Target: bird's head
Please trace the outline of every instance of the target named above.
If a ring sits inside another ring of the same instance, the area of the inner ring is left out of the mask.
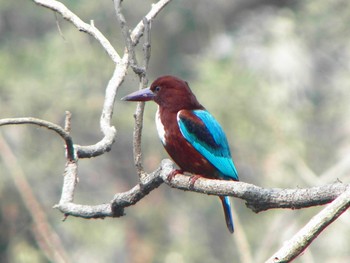
[[[186,81],[176,77],[167,75],[158,78],[153,82],[149,88],[143,89],[130,94],[121,99],[127,101],[148,101],[152,100],[156,102],[160,107],[166,108],[171,111],[175,111],[176,112],[183,109],[201,109],[203,108],[197,100],[195,96],[190,89]]]

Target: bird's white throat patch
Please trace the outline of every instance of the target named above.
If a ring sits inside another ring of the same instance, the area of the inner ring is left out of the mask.
[[[157,110],[155,118],[156,126],[158,134],[159,137],[163,145],[166,145],[165,135],[165,131],[163,123],[161,121],[159,108],[158,106],[158,110]]]

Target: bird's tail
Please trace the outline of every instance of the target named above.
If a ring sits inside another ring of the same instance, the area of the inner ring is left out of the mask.
[[[232,215],[231,205],[230,200],[228,196],[223,196],[225,197],[220,196],[220,200],[221,199],[224,212],[225,216],[226,224],[228,229],[232,234],[234,231],[234,225]]]

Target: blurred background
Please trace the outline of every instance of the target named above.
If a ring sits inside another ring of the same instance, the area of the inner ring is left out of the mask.
[[[241,181],[252,183],[264,187],[298,188],[323,185],[339,180],[349,184],[350,173],[350,2],[341,0],[326,1],[240,0],[197,1],[173,0],[152,23],[152,53],[149,70],[150,81],[163,74],[173,74],[187,80],[200,101],[219,121],[226,132]],[[256,214],[247,208],[242,200],[233,199],[236,233],[232,235],[227,231],[219,198],[176,190],[163,185],[134,206],[126,209],[126,216],[117,219],[91,220],[70,217],[64,222],[60,212],[52,208],[59,200],[65,162],[63,142],[55,134],[44,129],[28,126],[7,126],[0,129],[0,262],[164,262],[168,263],[197,262],[209,263],[226,262],[263,262],[317,213],[322,207],[299,210],[272,210]],[[93,144],[100,140],[99,120],[106,86],[115,66],[96,41],[86,34],[82,33],[51,11],[36,5],[31,1],[0,1],[0,118],[32,116],[63,125],[65,110],[72,112],[72,133],[75,143],[83,145]],[[128,190],[138,182],[132,155],[132,137],[134,104],[117,100],[115,107],[113,122],[119,133],[112,151],[97,158],[79,160],[80,181],[77,188],[75,202],[85,204],[97,204],[109,202],[115,193]],[[296,262],[350,262],[350,213],[346,212],[320,235]],[[121,53],[124,46],[111,1],[77,1],[62,1],[86,22],[92,20]],[[154,122],[156,106],[150,103],[146,107],[143,139],[144,167],[151,173],[167,156],[158,139]],[[152,1],[127,0],[123,2],[125,15],[131,27],[135,26],[149,9]],[[117,98],[138,89],[138,79],[131,70]]]

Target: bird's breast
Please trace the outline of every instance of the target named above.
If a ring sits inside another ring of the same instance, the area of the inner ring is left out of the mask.
[[[165,129],[161,119],[160,116],[160,112],[159,107],[158,107],[155,118],[156,126],[158,134],[159,137],[161,141],[164,146],[166,145],[165,133]]]
[[[199,174],[211,178],[217,178],[217,173],[216,169],[212,166],[206,158],[205,158],[196,150],[193,147],[184,137],[180,131],[177,120],[177,114],[172,112],[168,112],[162,108],[158,108],[155,118],[158,135],[163,145],[170,156],[180,168],[184,171],[195,174]]]

